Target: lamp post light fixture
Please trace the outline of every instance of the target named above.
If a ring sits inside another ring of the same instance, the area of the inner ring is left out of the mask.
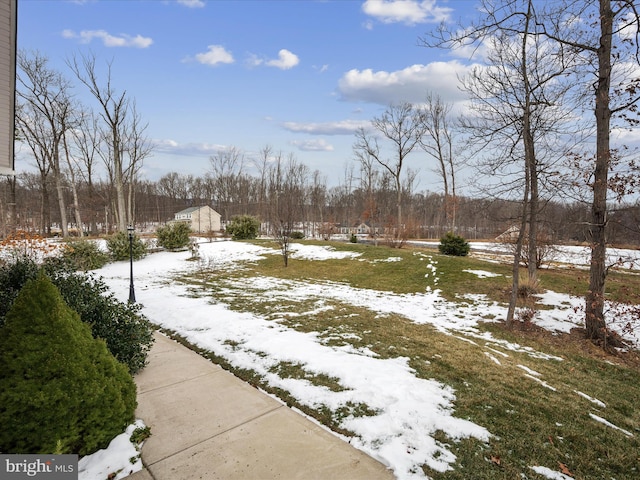
[[[136,303],[135,295],[133,277],[133,248],[134,228],[132,225],[128,225],[127,229],[129,242],[130,266],[130,278],[129,299],[129,303]]]

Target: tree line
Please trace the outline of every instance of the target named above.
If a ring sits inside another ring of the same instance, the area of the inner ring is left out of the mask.
[[[171,221],[178,211],[194,206],[209,205],[221,214],[224,223],[239,215],[253,215],[265,224],[276,219],[291,219],[291,230],[301,229],[306,222],[306,235],[327,238],[341,231],[357,233],[357,228],[363,224],[382,232],[396,229],[396,199],[392,180],[382,175],[379,182],[372,186],[367,177],[355,171],[348,172],[346,181],[336,186],[328,186],[322,175],[294,161],[300,171],[296,181],[290,181],[285,188],[269,178],[245,173],[239,162],[236,170],[222,173],[213,169],[202,177],[174,172],[166,173],[158,181],[138,180],[132,190],[134,224],[138,230],[152,232],[159,226]],[[458,196],[456,232],[469,240],[493,240],[519,222],[521,202],[500,198],[477,198]],[[57,202],[49,202],[43,217],[43,193],[38,173],[22,172],[16,178],[16,221],[13,227],[38,233],[44,236],[62,235],[61,218]],[[401,203],[405,215],[406,239],[438,239],[452,229],[447,216],[446,198],[442,192],[410,192],[403,189]],[[76,187],[82,227],[74,221],[69,221],[68,232],[72,235],[84,234],[93,236],[108,235],[117,231],[111,184],[102,178],[90,186],[84,181]],[[589,206],[583,202],[562,202],[544,201],[540,211],[541,237],[550,243],[588,243],[590,239],[589,226]],[[620,205],[611,209],[606,233],[610,244],[640,247],[640,202]],[[0,186],[1,227],[5,232],[9,227],[6,207],[11,196],[10,182],[5,180]],[[68,184],[63,190],[69,210],[67,217],[72,219],[73,194]],[[236,151],[216,155],[217,161],[230,156],[242,157]],[[48,179],[48,188],[53,189],[53,179]]]

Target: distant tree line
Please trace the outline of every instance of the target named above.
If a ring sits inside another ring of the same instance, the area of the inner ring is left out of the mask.
[[[173,172],[165,174],[158,181],[138,180],[133,189],[133,215],[137,228],[151,231],[170,220],[178,211],[192,206],[209,205],[223,215],[222,221],[227,222],[237,215],[253,215],[265,223],[283,219],[292,221],[292,228],[305,221],[316,230],[307,232],[321,238],[337,232],[336,226],[353,231],[362,223],[382,229],[396,228],[396,194],[391,180],[382,176],[378,185],[373,189],[356,178],[338,186],[328,187],[318,172],[311,172],[303,164],[297,164],[300,175],[284,189],[277,190],[265,171],[265,178],[247,174],[239,170],[216,176],[212,171],[201,177]],[[521,203],[513,200],[461,197],[457,198],[456,232],[469,239],[493,239],[519,223]],[[45,235],[61,234],[61,217],[56,203],[48,203],[43,217],[42,200],[43,194],[37,173],[19,173],[16,183],[16,227]],[[445,195],[438,192],[404,193],[401,201],[408,238],[423,238],[438,239],[451,229],[447,219]],[[90,192],[88,185],[82,183],[77,187],[78,203],[83,223],[82,228],[72,220],[68,225],[71,234],[78,235],[81,230],[86,234],[95,236],[109,234],[117,230],[111,185],[102,179],[93,184]],[[564,203],[555,201],[545,201],[540,211],[540,224],[546,238],[554,243],[589,242],[589,206],[579,202]],[[640,202],[619,205],[611,210],[607,230],[609,244],[640,246]],[[6,229],[6,206],[11,193],[9,181],[0,184],[0,208],[4,209],[0,226]],[[72,205],[72,192],[65,188],[67,205]],[[373,197],[376,211],[370,211]]]

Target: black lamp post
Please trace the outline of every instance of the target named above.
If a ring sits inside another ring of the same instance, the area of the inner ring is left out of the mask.
[[[129,242],[130,264],[130,280],[129,299],[129,303],[136,303],[135,295],[133,279],[133,248],[134,228],[131,224],[127,228]]]

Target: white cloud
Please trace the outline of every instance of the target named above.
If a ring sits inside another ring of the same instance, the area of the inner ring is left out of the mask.
[[[131,36],[126,34],[121,34],[118,36],[114,36],[103,30],[84,30],[78,33],[67,29],[62,32],[63,38],[72,39],[77,39],[82,43],[90,43],[94,38],[101,39],[104,46],[109,47],[123,47],[146,48],[150,46],[153,42],[152,38],[140,36],[142,35]]]
[[[441,22],[449,19],[452,9],[438,6],[436,0],[366,0],[362,6],[362,9],[364,13],[385,23],[403,23],[409,25],[432,22]]]
[[[343,120],[343,121],[319,123],[307,123],[285,122],[281,125],[286,130],[297,133],[305,133],[315,135],[352,135],[359,128],[365,128],[370,126],[370,121]]]
[[[224,150],[229,147],[219,144],[197,143],[187,143],[183,144],[171,139],[155,139],[152,141],[155,152],[169,154],[185,156],[194,156],[211,155]]]
[[[473,66],[467,66],[454,60],[447,62],[434,62],[427,65],[414,65],[401,70],[392,72],[382,71],[375,72],[370,69],[361,70],[353,69],[344,74],[339,81],[338,90],[343,100],[369,102],[384,105],[403,102],[420,103],[425,101],[427,93],[431,91],[437,91],[442,99],[447,102],[455,102],[464,100],[466,96],[458,89],[459,83],[458,78],[467,74]]]
[[[234,59],[231,53],[226,50],[223,46],[219,45],[209,45],[207,52],[203,53],[199,53],[195,55],[195,59],[200,63],[207,65],[214,66],[218,64],[223,63],[227,64],[234,63]]]
[[[281,49],[278,54],[278,59],[271,60],[265,62],[266,65],[271,66],[285,70],[289,69],[299,64],[299,60],[298,56],[289,51],[285,49]]]
[[[250,54],[247,60],[247,63],[252,66],[257,66],[264,65],[279,68],[283,70],[289,69],[299,64],[299,57],[286,49],[280,49],[278,59],[266,60],[254,54]]]
[[[202,8],[205,6],[205,2],[202,0],[177,0],[177,3],[181,5],[185,6],[189,8]]]
[[[334,147],[323,139],[309,139],[311,140],[291,141],[290,144],[303,151],[333,151]]]

